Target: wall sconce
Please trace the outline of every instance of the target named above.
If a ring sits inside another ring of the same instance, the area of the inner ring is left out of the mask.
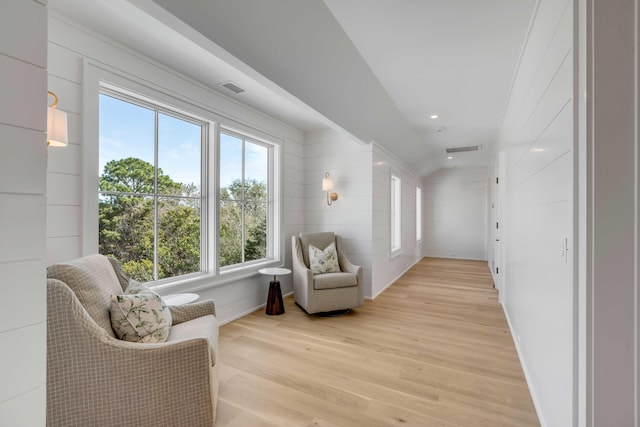
[[[329,192],[334,189],[333,181],[330,177],[329,172],[325,172],[325,177],[322,181],[322,190],[326,192],[327,196],[327,201],[328,205],[332,205],[332,202],[337,200],[338,198],[338,194],[334,192]]]
[[[47,112],[47,145],[59,147],[64,147],[68,145],[67,113],[63,111],[56,109],[58,102],[57,96],[49,90],[47,94],[54,98],[52,102],[48,107]]]

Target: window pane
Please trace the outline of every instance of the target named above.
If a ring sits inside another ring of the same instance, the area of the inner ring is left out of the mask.
[[[201,271],[202,226],[201,173],[203,124],[195,124],[159,111],[159,107],[143,107],[100,93],[100,158],[101,166],[99,204],[99,234],[100,253],[113,256],[120,260],[125,271],[134,279],[146,282]],[[175,198],[159,198],[157,194],[180,196]],[[145,193],[140,198],[134,193]],[[108,194],[112,192],[135,194]]]
[[[149,197],[125,196],[101,196],[99,204],[99,253],[117,258],[121,263],[126,273],[136,280],[144,282],[154,280],[153,255],[154,233],[154,206],[153,199]]]
[[[422,191],[420,187],[416,187],[416,240],[419,241],[422,239]]]
[[[267,257],[267,203],[246,202],[245,207],[245,214],[244,218],[245,224],[245,261],[251,261],[261,259]]]
[[[220,224],[219,263],[220,267],[236,264],[243,262],[242,257],[242,207],[241,203],[232,201],[223,201],[220,202]]]
[[[200,206],[200,200],[194,199],[159,199],[158,207],[158,279],[177,276],[201,271],[200,260],[201,241]]]
[[[400,178],[393,176],[391,178],[391,204],[390,208],[391,226],[391,250],[397,250],[401,248],[401,183]]]
[[[200,195],[201,177],[201,153],[202,127],[198,125],[161,113],[158,116],[158,181],[160,194],[195,196]]]
[[[266,200],[266,192],[268,180],[268,151],[267,147],[246,141],[245,148],[245,172],[246,198],[254,200]]]
[[[100,191],[111,191],[145,193],[152,193],[153,186],[154,142],[155,122],[154,111],[100,93],[99,102],[99,163]]]
[[[243,146],[242,140],[236,137],[224,133],[220,133],[220,183],[221,199],[227,199],[242,200],[242,162],[243,158],[242,154]]]

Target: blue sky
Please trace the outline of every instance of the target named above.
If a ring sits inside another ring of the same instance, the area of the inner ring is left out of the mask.
[[[154,111],[102,94],[100,98],[99,161],[100,175],[108,161],[130,157],[135,157],[154,164]],[[200,187],[201,149],[201,126],[160,113],[158,117],[158,165],[172,180],[183,183],[193,183]],[[220,141],[221,146],[220,173],[221,186],[226,187],[233,179],[240,178],[242,169],[242,141],[236,137],[222,133]],[[245,146],[246,178],[267,182],[267,151],[265,147],[247,142]]]

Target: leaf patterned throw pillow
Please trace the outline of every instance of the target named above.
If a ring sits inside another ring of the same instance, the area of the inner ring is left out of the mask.
[[[337,272],[341,272],[339,265],[335,243],[333,242],[323,250],[318,249],[312,245],[309,245],[309,254],[310,268],[314,274],[321,274]]]
[[[170,311],[160,296],[149,289],[141,289],[137,286],[130,286],[124,294],[112,295],[110,312],[112,328],[119,339],[128,341],[148,343],[165,342],[169,335],[172,318]]]

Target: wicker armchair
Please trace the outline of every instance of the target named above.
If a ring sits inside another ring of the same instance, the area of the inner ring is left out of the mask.
[[[309,314],[323,313],[349,309],[363,305],[364,301],[363,284],[363,270],[361,266],[356,266],[349,261],[343,251],[341,237],[331,232],[323,232],[319,233],[302,233],[298,236],[292,236],[293,279],[295,302]],[[314,275],[309,266],[309,248],[310,244],[322,250],[331,244],[335,242],[341,272]]]
[[[56,426],[214,426],[218,386],[217,375],[217,347],[218,327],[215,317],[215,306],[212,300],[181,306],[170,306],[173,322],[168,341],[163,343],[136,343],[118,340],[112,330],[109,313],[111,295],[121,293],[129,283],[117,261],[100,255],[91,255],[79,259],[49,267],[47,274],[47,426]]]

